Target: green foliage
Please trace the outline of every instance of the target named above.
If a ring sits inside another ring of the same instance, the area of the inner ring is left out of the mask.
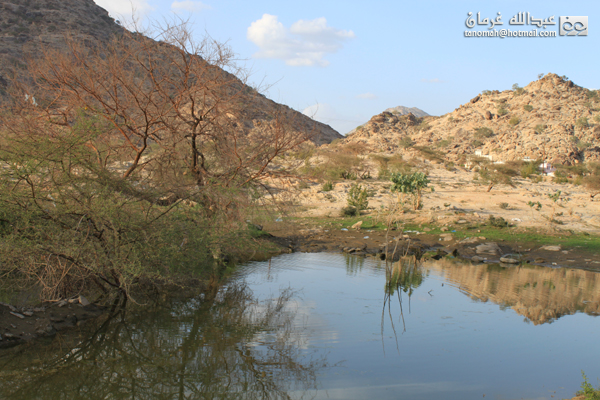
[[[475,130],[475,137],[478,138],[488,138],[493,136],[495,134],[494,133],[490,128],[484,127],[480,127]]]
[[[516,83],[512,85],[512,89],[514,90],[514,94],[517,96],[524,94],[525,92],[524,88],[521,87]]]
[[[581,128],[585,128],[589,127],[589,122],[587,117],[583,116],[576,120],[576,126]]]
[[[421,201],[423,189],[427,188],[430,181],[424,173],[420,172],[415,172],[417,173],[407,174],[398,173],[392,174],[390,179],[393,183],[392,192],[398,192],[404,194],[410,194],[413,198],[413,205],[415,210],[420,209],[422,206]]]
[[[477,140],[473,140],[471,143],[472,146],[475,147],[480,147],[484,144],[481,141]]]
[[[401,147],[405,148],[405,149],[413,146],[414,144],[414,143],[410,137],[406,136],[405,136],[400,139],[399,144]]]
[[[600,123],[600,114],[596,115],[595,115],[593,119],[595,120],[593,121]]]
[[[441,140],[436,143],[436,147],[441,148],[445,148],[449,146],[450,142],[450,140],[444,139],[442,140]]]
[[[520,119],[516,116],[514,116],[509,120],[509,124],[513,126],[514,126],[520,123]]]
[[[413,166],[411,163],[404,161],[400,155],[386,156],[377,154],[375,155],[371,155],[371,158],[375,160],[379,165],[378,174],[378,178],[386,180],[390,178],[390,174],[395,172],[399,172],[408,173],[412,171]]]
[[[524,162],[521,166],[520,173],[521,177],[526,178],[528,178],[539,173],[539,169],[538,166],[540,165],[541,161],[537,160],[535,161],[530,161]]]
[[[503,116],[507,114],[508,112],[504,106],[499,106],[497,110],[497,114],[500,116]]]
[[[350,188],[347,195],[347,203],[349,207],[355,207],[357,215],[368,207],[368,192],[367,188],[363,188],[360,184],[353,184]]]
[[[509,164],[485,164],[480,166],[479,175],[480,181],[488,185],[487,191],[489,192],[496,184],[505,184],[510,186],[514,186],[512,181],[512,177],[518,175],[517,171]]]
[[[488,222],[491,226],[499,228],[503,228],[508,226],[508,222],[502,217],[495,217],[492,215],[490,215],[488,221]]]
[[[600,400],[600,387],[596,389],[589,383],[588,379],[583,370],[582,371],[583,381],[581,385],[581,390],[577,392],[577,395],[583,395],[585,400]]]
[[[341,211],[341,216],[344,217],[352,217],[360,215],[360,214],[356,207],[350,206],[345,206],[347,207],[343,207]]]
[[[499,206],[500,208],[505,210],[509,209],[509,204],[505,202],[503,202],[499,204]]]
[[[533,106],[532,106],[528,104],[526,105],[524,105],[523,108],[525,111],[530,112],[533,110]]]
[[[546,128],[548,126],[540,124],[539,124],[537,125],[536,125],[534,129],[535,133],[539,134],[543,132]]]
[[[420,154],[425,158],[431,161],[437,162],[440,163],[444,161],[444,154],[439,151],[437,151],[428,147],[422,146],[415,146],[414,148],[419,151]]]
[[[327,182],[323,183],[321,191],[322,190],[324,192],[332,191],[333,189],[333,182],[329,181],[325,181]]]
[[[528,201],[527,205],[533,209],[537,210],[535,211],[540,211],[542,208],[542,204],[538,201],[536,202]]]
[[[427,121],[423,121],[418,125],[418,129],[421,131],[426,131],[430,129],[431,127]]]

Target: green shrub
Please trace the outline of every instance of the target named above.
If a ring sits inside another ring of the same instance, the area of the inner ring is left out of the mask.
[[[600,114],[596,115],[595,115],[593,119],[595,120],[593,121],[600,123]]]
[[[441,140],[436,143],[436,147],[441,148],[445,148],[449,146],[450,142],[450,141],[446,139],[442,139],[444,140]]]
[[[600,400],[600,386],[598,389],[594,389],[594,388],[589,382],[586,375],[582,370],[583,381],[581,385],[581,390],[577,392],[577,396],[584,396],[584,400]]]
[[[502,106],[500,106],[499,108],[498,106],[497,113],[499,116],[503,116],[507,114],[508,112],[508,110]]]
[[[352,217],[360,215],[356,207],[348,206],[341,208],[341,216],[344,217]]]
[[[322,190],[323,192],[327,192],[333,190],[333,182],[329,181],[326,181],[322,186]]]
[[[525,111],[531,112],[533,110],[533,106],[532,106],[528,104],[526,105],[524,105],[523,108]]]
[[[499,204],[499,206],[501,209],[508,210],[509,208],[509,204],[505,202],[503,202]]]
[[[538,134],[542,133],[546,128],[547,126],[545,125],[539,124],[535,126],[534,131]]]
[[[414,144],[414,143],[410,137],[406,136],[400,139],[399,144],[401,147],[405,148],[405,149],[413,146]]]
[[[500,228],[503,228],[508,226],[508,222],[502,217],[495,217],[492,215],[490,215],[488,221],[488,223],[492,226]]]
[[[578,118],[576,122],[576,126],[581,128],[585,128],[589,127],[589,122],[587,117],[583,116],[579,118]]]
[[[514,116],[509,120],[509,124],[513,126],[514,126],[520,123],[520,119],[516,116]]]
[[[538,167],[541,161],[531,161],[529,162],[524,162],[521,167],[520,171],[521,177],[526,178],[532,177],[531,176],[539,173]]]
[[[495,134],[494,133],[490,128],[484,127],[480,127],[475,130],[475,137],[478,138],[488,138],[493,136]]]
[[[409,174],[396,173],[391,176],[391,180],[393,183],[392,192],[398,192],[404,194],[410,194],[413,198],[413,205],[415,210],[420,209],[422,206],[421,201],[423,189],[427,188],[430,181],[424,173],[420,172]]]
[[[368,192],[367,188],[363,188],[360,184],[353,184],[350,188],[348,192],[347,199],[347,203],[349,207],[354,207],[356,210],[356,215],[360,214],[360,211],[365,210],[368,206]]]
[[[525,92],[524,88],[520,87],[516,82],[515,84],[513,84],[512,88],[514,91],[514,95],[517,96],[524,94]]]
[[[471,143],[472,146],[475,147],[479,147],[483,145],[483,143],[481,141],[477,140],[473,140]]]

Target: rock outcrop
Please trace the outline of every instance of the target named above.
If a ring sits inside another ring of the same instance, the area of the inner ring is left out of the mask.
[[[124,30],[120,23],[109,16],[107,11],[95,4],[93,0],[14,0],[8,1],[0,0],[0,101],[6,99],[8,87],[13,76],[22,77],[27,75],[27,59],[39,57],[44,48],[66,48],[65,35],[71,36],[90,46],[106,42]],[[257,93],[248,104],[244,105],[245,110],[244,121],[238,121],[243,125],[253,127],[269,121],[276,115],[282,115],[293,122],[294,129],[300,132],[308,133],[316,145],[324,144],[343,137],[328,125],[315,121],[303,114],[284,105],[279,104]],[[239,80],[241,91],[256,92]]]
[[[399,117],[387,111],[375,116],[367,123],[344,139],[345,143],[359,143],[370,152],[414,152],[413,146],[423,146],[438,150],[450,160],[458,160],[470,155],[487,155],[498,161],[509,161],[525,159],[542,159],[561,164],[570,165],[585,161],[600,161],[600,97],[597,92],[580,87],[563,77],[551,73],[523,88],[503,91],[486,91],[474,97],[471,101],[440,117],[418,117],[413,114]]]

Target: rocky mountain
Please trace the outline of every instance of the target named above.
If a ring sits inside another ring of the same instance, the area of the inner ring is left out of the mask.
[[[410,107],[399,106],[395,106],[397,107],[392,107],[385,110],[386,111],[398,116],[406,115],[411,113],[417,117],[422,117],[429,116],[431,115],[422,110],[418,108],[414,107],[408,108]]]
[[[419,117],[413,114],[398,116],[386,111],[371,118],[369,122],[343,140],[347,143],[358,143],[371,152],[392,152],[415,153],[415,147],[423,146],[435,150],[450,160],[461,160],[473,155],[483,155],[498,161],[506,161],[526,159],[542,159],[566,165],[570,165],[585,161],[600,162],[600,93],[576,85],[566,78],[550,73],[525,87],[502,91],[485,91],[446,115],[438,117]]]
[[[394,115],[399,116],[410,114],[412,114],[418,117],[422,117],[429,116],[429,114],[422,110],[418,108],[414,107],[398,106],[386,109],[384,112],[388,112]],[[358,129],[365,125],[361,124],[360,126],[352,130],[346,134],[347,136],[353,134]]]
[[[93,0],[14,0],[8,1],[0,0],[0,99],[5,98],[11,76],[25,74],[27,58],[34,58],[46,47],[65,48],[65,35],[71,35],[91,46],[95,43],[106,41],[123,30],[119,23],[111,18],[107,11],[95,4]],[[292,120],[298,132],[310,132],[314,144],[321,145],[343,137],[330,126],[316,121],[284,105],[276,103],[262,95],[257,94],[251,104],[247,104],[244,125],[251,126],[260,125],[261,121],[269,121],[274,115],[281,114]],[[245,86],[248,92],[254,91],[251,87]],[[238,85],[245,85],[241,80]]]

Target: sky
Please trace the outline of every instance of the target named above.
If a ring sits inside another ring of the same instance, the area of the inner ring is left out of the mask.
[[[131,19],[132,11],[145,23],[178,17],[189,20],[196,39],[201,41],[206,35],[229,46],[235,52],[238,64],[250,72],[249,84],[263,88],[266,96],[327,124],[344,134],[390,107],[401,106],[419,108],[432,115],[442,115],[452,111],[484,90],[508,90],[515,84],[524,86],[548,72],[566,76],[576,84],[591,89],[600,89],[600,2],[593,0],[545,1],[487,0],[356,1],[306,0],[295,2],[256,0],[93,0],[108,11],[111,16],[125,23]],[[481,37],[465,35],[477,31],[495,31],[500,34],[502,28],[514,33],[536,30],[538,37]],[[584,32],[584,21],[572,17],[587,17],[587,36],[560,36],[559,27],[565,28],[566,32]],[[510,24],[511,20],[520,12],[525,12],[522,25]],[[542,33],[556,36],[542,37]]]

